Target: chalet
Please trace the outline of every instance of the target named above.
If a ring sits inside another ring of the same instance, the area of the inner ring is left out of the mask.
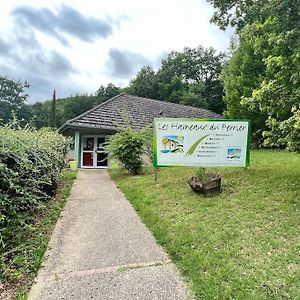
[[[164,117],[179,118],[221,118],[221,115],[205,109],[182,105],[169,102],[156,100],[134,96],[124,94],[120,94],[112,98],[84,113],[68,121],[58,129],[64,135],[73,137],[75,142],[74,147],[74,158],[78,168],[107,168],[109,164],[107,154],[104,150],[104,147],[107,137],[117,132],[123,126],[127,124],[134,129],[141,129],[148,125],[152,124],[154,118]]]

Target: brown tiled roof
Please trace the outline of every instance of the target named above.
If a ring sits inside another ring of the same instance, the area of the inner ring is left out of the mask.
[[[190,118],[221,118],[222,116],[206,109],[199,108],[163,101],[156,100],[134,96],[124,94],[120,94],[114,97],[71,120],[67,121],[66,124],[61,127],[60,131],[63,131],[67,127],[77,127],[96,128],[110,130],[117,130],[123,125],[129,122],[130,126],[135,129],[140,129],[152,123],[155,117]]]

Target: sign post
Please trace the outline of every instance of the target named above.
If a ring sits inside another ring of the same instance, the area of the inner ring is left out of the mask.
[[[250,121],[246,120],[207,119],[192,119],[170,118],[156,118],[154,121],[154,143],[153,164],[154,168],[172,166],[213,167],[247,167],[250,163]]]

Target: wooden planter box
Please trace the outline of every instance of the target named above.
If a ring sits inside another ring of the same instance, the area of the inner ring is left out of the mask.
[[[217,174],[207,174],[206,177],[208,178],[203,181],[200,180],[196,177],[191,177],[188,182],[191,188],[196,192],[202,194],[206,196],[212,196],[220,194],[221,190],[221,176]]]

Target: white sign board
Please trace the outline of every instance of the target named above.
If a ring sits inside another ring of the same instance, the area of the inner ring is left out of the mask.
[[[248,166],[250,162],[250,128],[249,121],[241,120],[205,119],[191,119],[169,118],[158,118],[154,120],[154,159],[153,161],[154,167],[171,166],[180,166],[215,167],[220,166],[225,167]]]

